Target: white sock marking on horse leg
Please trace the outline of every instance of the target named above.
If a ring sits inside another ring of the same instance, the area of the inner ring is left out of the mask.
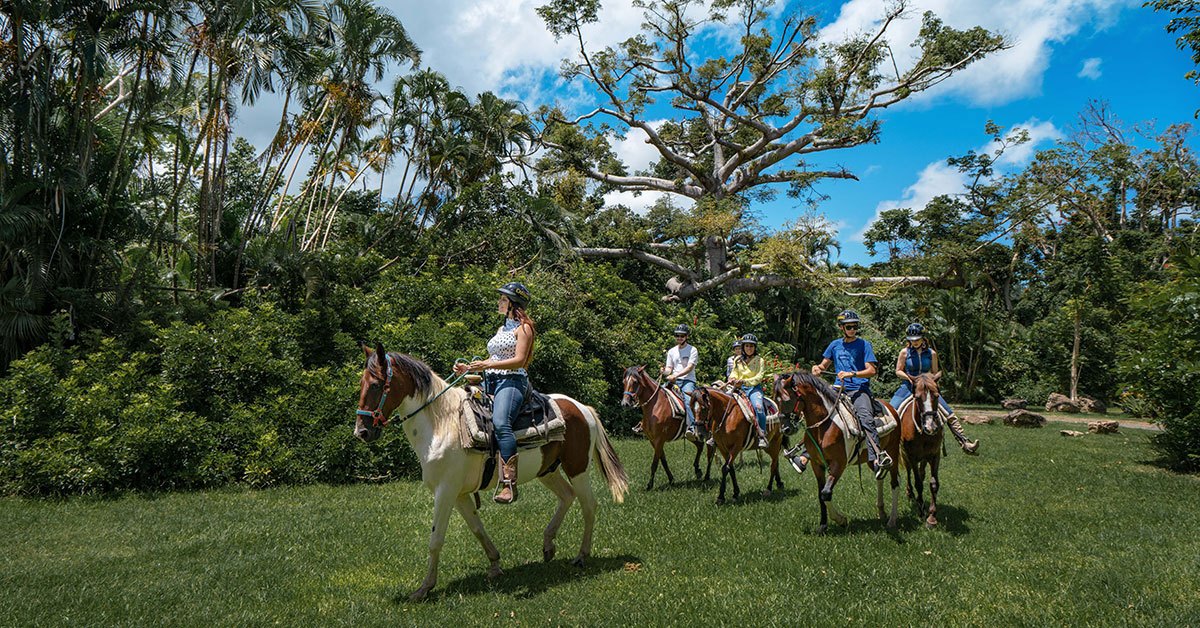
[[[581,505],[584,521],[584,530],[581,544],[580,557],[585,558],[590,555],[591,551],[597,501],[592,490],[589,473],[585,472],[571,479],[570,483]]]

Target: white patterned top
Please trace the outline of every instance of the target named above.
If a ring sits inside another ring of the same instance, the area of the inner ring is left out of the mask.
[[[505,323],[498,329],[496,333],[487,343],[487,349],[490,355],[489,359],[493,361],[508,360],[516,357],[517,341],[515,330],[520,326],[519,322],[513,319],[506,319]],[[485,373],[500,374],[513,374],[528,375],[524,367],[516,369],[487,369]]]

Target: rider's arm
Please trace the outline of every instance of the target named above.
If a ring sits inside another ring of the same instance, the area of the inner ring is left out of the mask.
[[[673,370],[671,364],[671,354],[669,349],[666,354],[666,358],[663,366],[660,370],[661,374],[666,375],[670,375]]]
[[[895,373],[901,381],[911,381],[911,377],[905,372],[905,362],[908,349],[906,347],[901,349],[898,355],[896,364]]]
[[[931,368],[930,372],[931,376],[935,378],[935,380],[939,378],[941,373],[938,358],[936,351],[931,350]]]
[[[813,375],[819,375],[826,370],[832,365],[832,361],[828,358],[824,358],[821,362],[813,366],[811,370],[812,370]]]

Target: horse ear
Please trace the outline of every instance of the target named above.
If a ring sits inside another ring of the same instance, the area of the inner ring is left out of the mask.
[[[372,352],[370,348],[365,341],[360,340],[359,345],[363,352],[365,357],[369,358]]]
[[[645,368],[646,368],[645,365],[640,365],[642,366],[638,366],[637,369],[640,372],[644,372]]]
[[[383,342],[377,342],[375,347],[375,351],[379,357],[377,358],[380,362],[381,367],[384,365],[383,362],[386,358],[387,354],[382,343]]]
[[[939,371],[939,372],[932,376],[933,381],[935,382],[939,381],[942,375],[943,371]]]

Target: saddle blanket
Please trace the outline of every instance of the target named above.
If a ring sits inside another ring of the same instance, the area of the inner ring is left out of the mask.
[[[839,401],[838,410],[831,418],[838,427],[845,433],[855,437],[863,437],[862,428],[852,405],[847,397],[843,396]],[[882,403],[877,400],[873,400],[874,417],[877,425],[877,433],[882,437],[897,427],[895,417],[885,409]]]
[[[524,449],[542,446],[546,443],[565,440],[565,420],[558,405],[552,397],[531,389],[528,398],[513,420],[513,431],[519,448]],[[462,405],[460,416],[463,425],[461,446],[491,452],[494,447],[494,426],[492,422],[492,397],[476,386],[465,386],[468,394]]]

